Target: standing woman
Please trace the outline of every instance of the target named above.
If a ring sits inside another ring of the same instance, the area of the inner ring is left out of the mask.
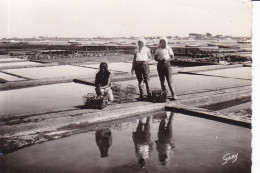
[[[134,71],[135,71],[138,82],[139,89],[140,93],[140,100],[143,100],[143,87],[142,89],[143,82],[145,83],[148,97],[149,98],[151,97],[150,90],[149,82],[149,78],[150,68],[148,64],[148,61],[152,59],[151,55],[150,50],[149,48],[145,46],[146,42],[146,40],[142,38],[140,39],[139,39],[137,43],[137,47],[134,51],[134,56],[131,73],[132,73],[133,76]]]
[[[172,82],[172,78],[171,73],[172,73],[170,61],[174,59],[174,55],[173,51],[168,45],[168,41],[166,37],[162,37],[164,38],[161,38],[159,44],[159,48],[156,49],[155,54],[155,58],[154,56],[155,61],[158,61],[157,68],[161,85],[162,90],[166,90],[165,84],[164,83],[166,78],[170,91],[172,95],[172,100],[177,100],[176,92],[175,91]]]
[[[113,101],[113,95],[111,87],[110,89],[111,81],[111,74],[108,70],[108,66],[106,62],[102,62],[100,65],[98,73],[96,74],[95,83],[96,88],[95,88],[97,96],[98,95],[103,95],[107,94],[109,99],[109,101]]]

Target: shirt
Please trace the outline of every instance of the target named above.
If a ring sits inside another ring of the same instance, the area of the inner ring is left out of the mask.
[[[109,78],[110,76],[110,72],[108,72],[102,75],[99,71],[96,75],[95,81],[95,85],[98,86],[98,85],[102,86],[106,86],[108,83]],[[110,83],[109,84],[110,86]]]
[[[156,49],[155,54],[156,55],[158,55],[158,60],[165,60],[163,59],[167,60],[170,59],[170,55],[174,55],[173,51],[169,46],[165,46],[167,47],[163,49],[161,47]]]
[[[146,47],[141,48],[143,49],[136,48],[134,51],[134,52],[136,55],[136,61],[148,61],[149,60],[149,56],[151,56],[150,49]]]

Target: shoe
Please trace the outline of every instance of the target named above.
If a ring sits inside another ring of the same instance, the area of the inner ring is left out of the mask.
[[[148,94],[148,100],[152,101],[150,100],[152,100],[152,95],[150,94]]]
[[[138,99],[139,101],[143,101],[144,99],[144,98],[141,94],[140,97]]]
[[[173,96],[175,97],[170,98],[170,101],[173,101],[178,100],[177,96]]]

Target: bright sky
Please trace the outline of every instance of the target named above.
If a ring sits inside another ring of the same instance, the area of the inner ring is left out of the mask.
[[[252,8],[250,0],[0,0],[0,38],[7,37],[30,37],[47,36],[70,37],[88,37],[103,36],[107,37],[122,36],[146,36],[171,35],[186,36],[192,32],[206,34],[204,33],[209,32],[214,35],[219,34],[238,36],[251,36],[251,14]]]

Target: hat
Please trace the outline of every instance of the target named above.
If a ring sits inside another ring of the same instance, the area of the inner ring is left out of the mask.
[[[166,43],[166,47],[168,43],[168,41],[167,37],[160,37],[159,42],[159,46],[160,44],[160,40],[164,40]]]
[[[137,47],[139,47],[138,43],[139,41],[143,42],[144,46],[146,45],[146,40],[143,38],[139,38],[137,41]]]

